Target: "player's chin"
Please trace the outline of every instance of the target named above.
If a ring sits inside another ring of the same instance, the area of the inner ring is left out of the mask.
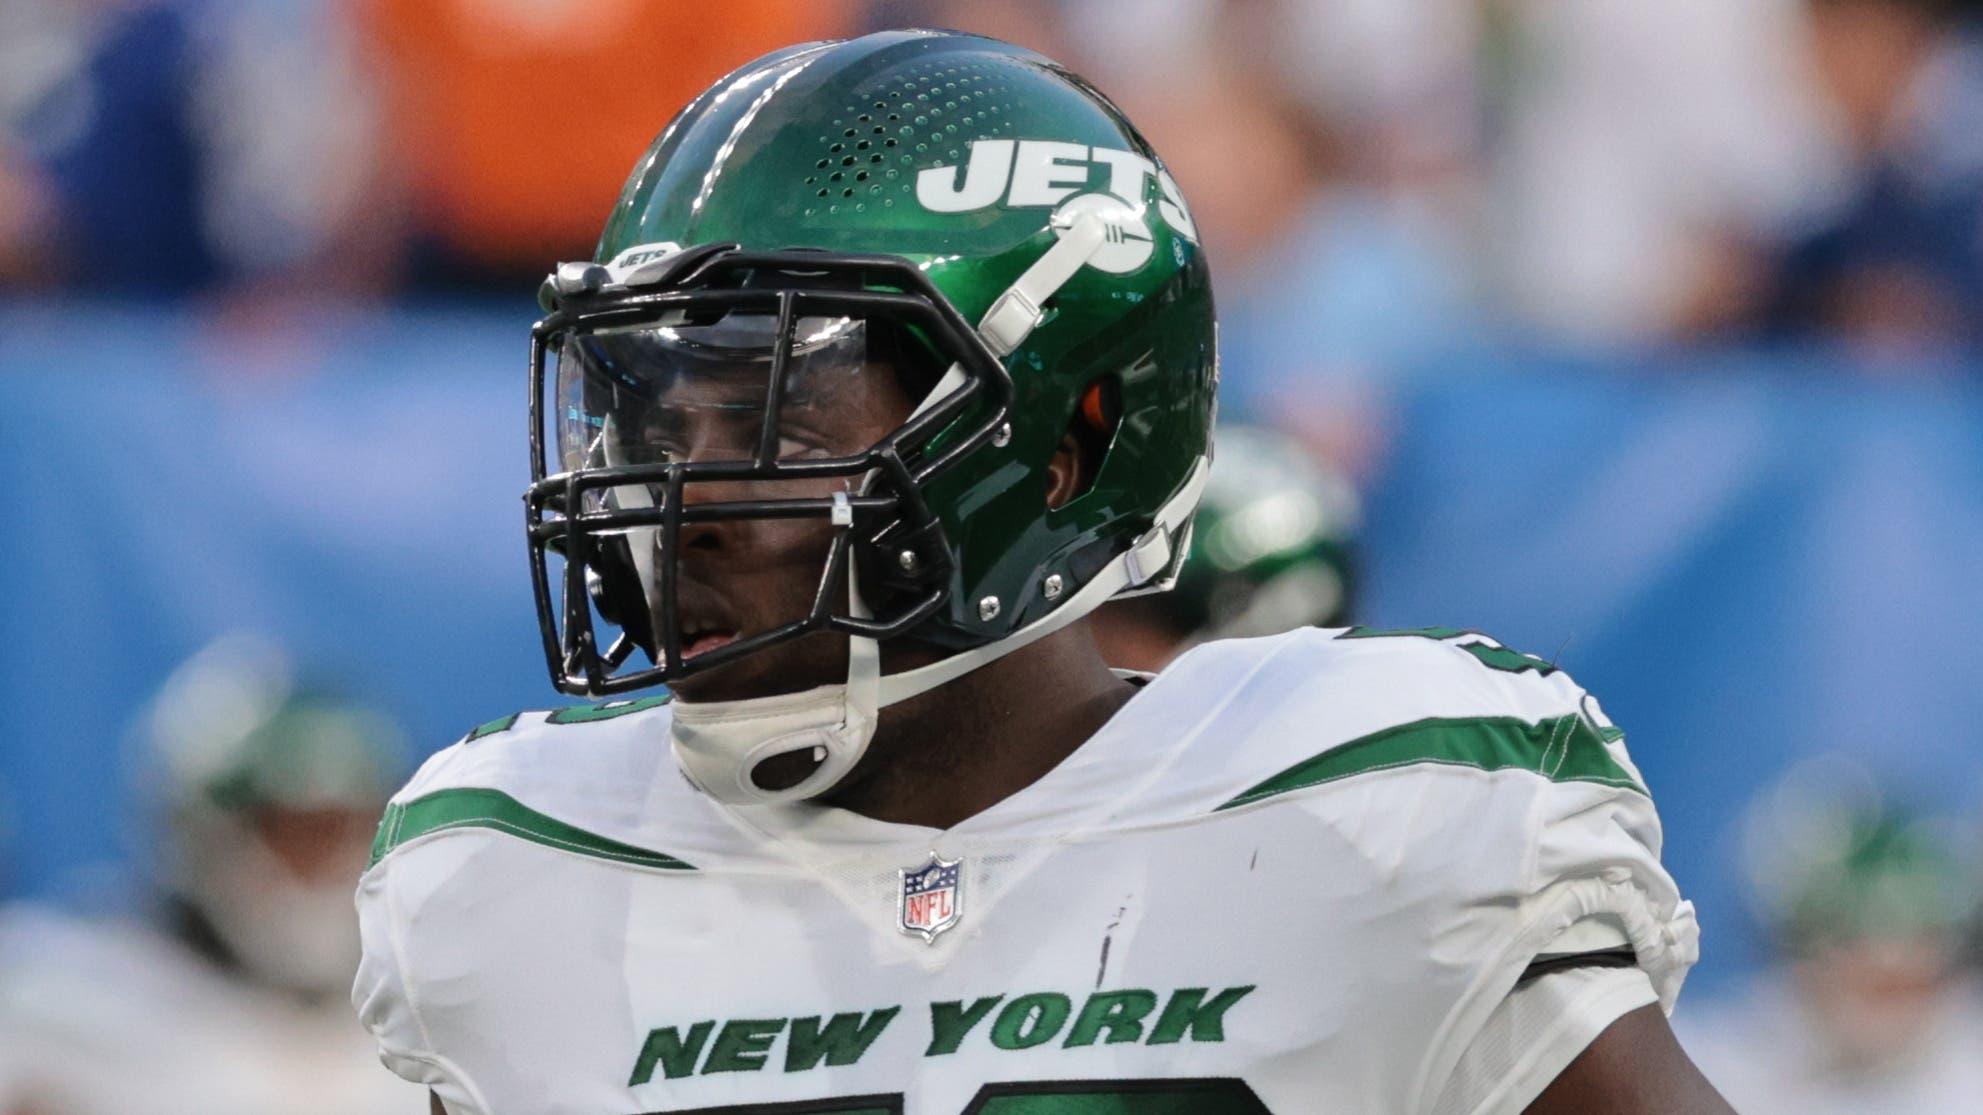
[[[828,632],[810,632],[800,637],[694,673],[670,683],[669,687],[679,700],[690,703],[728,702],[791,694],[845,681],[846,661],[846,637]]]

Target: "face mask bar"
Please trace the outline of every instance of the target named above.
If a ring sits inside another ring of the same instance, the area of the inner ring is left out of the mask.
[[[950,555],[940,524],[922,499],[921,486],[988,442],[1007,418],[1013,390],[1008,372],[972,328],[914,265],[901,258],[804,252],[746,253],[721,245],[684,251],[671,265],[622,287],[605,283],[603,268],[589,268],[581,289],[564,294],[531,332],[531,482],[525,497],[533,586],[549,671],[558,690],[575,695],[605,695],[639,689],[709,670],[818,629],[881,640],[898,635],[933,615],[949,598]],[[547,364],[567,337],[652,325],[674,317],[713,313],[777,315],[760,431],[752,458],[553,469],[547,433]],[[849,317],[913,328],[949,365],[936,390],[902,424],[862,453],[822,459],[779,460],[779,418],[800,318]],[[807,614],[682,661],[677,613],[678,540],[684,523],[826,519],[836,529]],[[730,500],[686,505],[684,491],[696,483],[844,478],[852,489],[829,496]],[[647,622],[647,589],[625,555],[635,546],[649,545],[660,532],[654,589],[658,624]],[[892,591],[874,603],[850,586],[850,610],[836,613],[835,600],[857,564],[863,573],[880,575]],[[982,417],[934,454],[930,442],[975,406]],[[657,493],[647,506],[615,506],[609,493],[631,489]],[[602,654],[595,613],[622,629]],[[881,558],[882,553],[915,552],[914,575]],[[645,649],[656,664],[648,669],[621,670],[636,649]],[[548,560],[554,550],[564,558],[562,575],[554,578]],[[886,606],[887,615],[868,614],[873,604]]]

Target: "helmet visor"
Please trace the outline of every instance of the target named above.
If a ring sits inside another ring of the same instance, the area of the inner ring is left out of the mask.
[[[908,406],[891,352],[876,352],[880,329],[850,317],[800,317],[793,320],[789,354],[779,366],[779,318],[773,314],[734,312],[713,315],[674,310],[658,322],[566,334],[556,354],[556,445],[563,471],[698,462],[776,463],[848,458],[867,450],[906,418]]]
[[[1004,368],[912,263],[805,251],[748,255],[720,247],[698,266],[638,287],[571,295],[532,331],[533,477],[526,496],[534,584],[547,659],[562,691],[595,695],[682,681],[792,641],[792,656],[823,645],[843,654],[844,642],[802,639],[815,631],[885,640],[907,631],[943,605],[953,573],[950,546],[921,489],[996,436],[1011,404],[1011,380]],[[701,684],[731,687],[748,671],[766,670],[795,685],[812,676],[781,651]],[[653,669],[630,665],[633,651],[646,650]]]
[[[567,477],[581,477],[563,511],[592,530],[592,598],[604,617],[634,634],[659,666],[740,656],[759,639],[825,622],[850,608],[845,553],[850,539],[872,535],[881,515],[895,514],[901,478],[881,480],[875,449],[898,435],[916,405],[928,363],[904,358],[898,327],[887,321],[844,315],[777,314],[754,308],[692,306],[582,324],[559,335],[553,347],[551,435],[559,468]]]

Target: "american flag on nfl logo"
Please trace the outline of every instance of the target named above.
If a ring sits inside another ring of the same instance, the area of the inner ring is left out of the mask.
[[[926,943],[932,943],[937,935],[956,924],[961,914],[961,860],[943,860],[933,852],[923,866],[899,870],[898,921],[901,932],[922,937]]]

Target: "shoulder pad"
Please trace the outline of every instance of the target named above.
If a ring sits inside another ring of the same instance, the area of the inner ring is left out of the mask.
[[[1441,628],[1393,632],[1352,629],[1305,629],[1265,639],[1233,640],[1205,645],[1182,657],[1159,681],[1200,691],[1216,723],[1217,746],[1188,747],[1179,759],[1178,774],[1224,786],[1213,811],[1235,808],[1352,776],[1425,764],[1472,767],[1484,770],[1525,769],[1554,781],[1579,781],[1644,792],[1617,730],[1569,675],[1547,661],[1516,652],[1481,634]]]

